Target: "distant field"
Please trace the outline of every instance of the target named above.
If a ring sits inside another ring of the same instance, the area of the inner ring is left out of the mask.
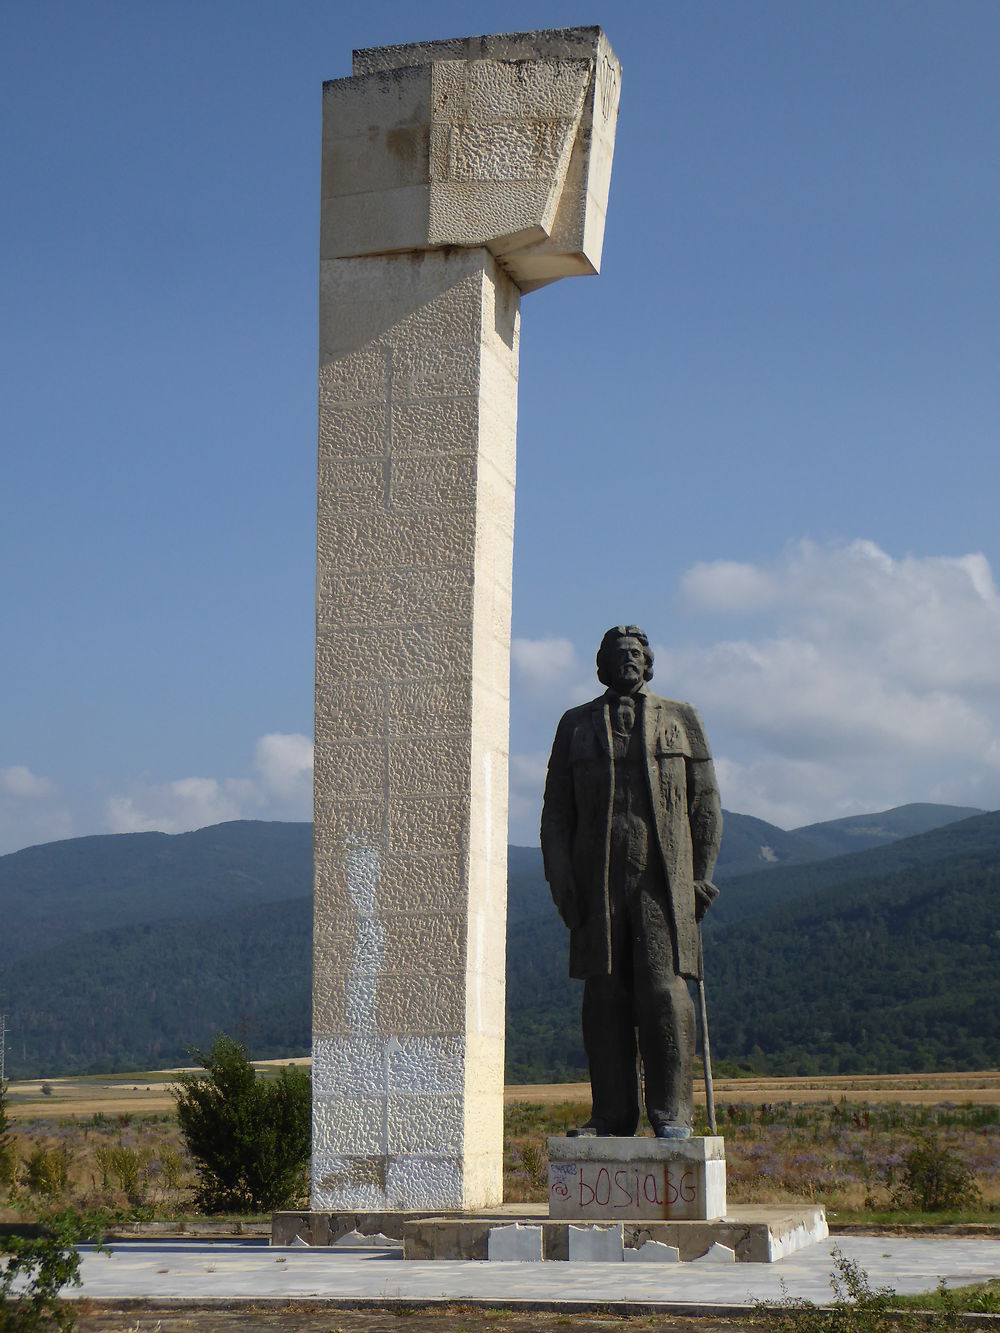
[[[718,1079],[715,1083],[716,1103],[805,1103],[835,1100],[923,1105],[950,1103],[1000,1104],[1000,1070],[958,1073],[873,1075],[819,1077]],[[121,1114],[162,1114],[173,1110],[172,1084],[180,1069],[121,1075],[33,1080],[10,1084],[10,1117],[15,1120]],[[582,1083],[507,1085],[504,1101],[543,1104],[589,1101],[589,1085]],[[309,1065],[309,1058],[256,1062],[265,1071],[290,1064]],[[704,1086],[696,1079],[696,1100],[704,1104]],[[43,1095],[43,1084],[52,1091]]]
[[[870,1102],[932,1105],[950,1102],[1000,1104],[1000,1070],[967,1073],[868,1075],[849,1076],[718,1079],[714,1082],[715,1102],[754,1104],[772,1102],[810,1103],[846,1098],[850,1102]],[[506,1086],[505,1102],[522,1101],[540,1104],[589,1100],[590,1088],[585,1082]],[[705,1085],[696,1078],[695,1101],[703,1105],[705,1101]]]
[[[63,1117],[89,1117],[99,1113],[106,1115],[131,1114],[151,1115],[174,1111],[174,1101],[171,1090],[177,1075],[188,1070],[178,1068],[129,1074],[39,1079],[9,1083],[9,1114],[12,1120],[26,1121],[38,1118]],[[257,1061],[257,1068],[265,1072],[290,1065],[310,1065],[309,1057],[293,1060]],[[42,1092],[43,1087],[50,1089],[48,1095]]]

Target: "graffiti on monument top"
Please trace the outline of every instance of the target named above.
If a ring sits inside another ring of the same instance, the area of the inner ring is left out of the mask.
[[[605,54],[597,66],[597,80],[599,97],[603,118],[608,120],[616,103],[616,99],[618,80],[617,72],[609,57]]]

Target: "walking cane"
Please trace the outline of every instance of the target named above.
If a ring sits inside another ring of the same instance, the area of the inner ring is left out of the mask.
[[[703,945],[700,924],[699,927],[699,966],[698,989],[702,1038],[702,1045],[706,1098],[706,1106],[708,1123],[712,1136],[717,1133],[712,1072],[704,974],[704,964]]]

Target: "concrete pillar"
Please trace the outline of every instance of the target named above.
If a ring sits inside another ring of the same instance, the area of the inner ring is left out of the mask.
[[[312,1207],[317,1210],[475,1208],[501,1201],[509,653],[520,293],[599,266],[620,80],[620,69],[600,29],[588,28],[356,51],[353,77],[324,85],[320,314],[320,403],[317,585]]]

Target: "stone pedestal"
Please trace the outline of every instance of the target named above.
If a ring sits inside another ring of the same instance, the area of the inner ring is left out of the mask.
[[[600,29],[584,28],[356,51],[352,77],[324,85],[319,333],[319,457],[315,733],[312,1207],[334,1211],[480,1209],[501,1201],[509,662],[519,316],[521,293],[599,268],[621,71]]]
[[[552,1218],[589,1220],[594,1222],[663,1221],[712,1221],[726,1214],[726,1173],[723,1137],[701,1137],[684,1140],[666,1140],[650,1138],[584,1137],[553,1137],[548,1139],[549,1175],[549,1213]]]

